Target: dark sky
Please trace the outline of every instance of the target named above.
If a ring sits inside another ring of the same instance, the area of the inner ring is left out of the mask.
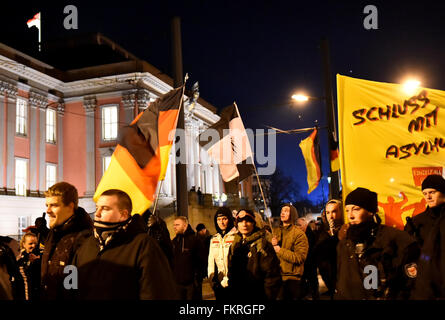
[[[316,119],[319,126],[327,125],[324,103],[315,101],[302,106],[289,107],[288,102],[293,92],[301,88],[311,95],[321,97],[324,92],[319,44],[321,37],[326,36],[330,40],[332,81],[335,96],[335,74],[385,82],[400,82],[407,76],[417,76],[424,87],[445,89],[445,13],[445,3],[437,1],[410,2],[399,1],[218,1],[128,1],[118,2],[92,1],[57,1],[57,5],[23,4],[19,7],[12,2],[1,13],[1,42],[22,44],[25,49],[36,38],[36,31],[27,28],[26,22],[35,12],[42,11],[42,40],[89,32],[101,32],[135,55],[149,62],[166,73],[171,74],[169,29],[171,16],[175,14],[181,17],[184,72],[190,75],[190,84],[199,80],[201,96],[220,109],[236,100],[246,127],[255,129],[270,126],[286,129],[302,128],[314,126]],[[298,143],[309,135],[277,135],[277,164],[285,173],[294,177],[300,185],[301,197],[306,196],[306,170]],[[63,26],[63,8],[70,4],[75,5],[79,13],[79,30],[65,30]],[[366,16],[363,11],[367,4],[375,5],[378,11],[378,30],[366,30],[362,24]],[[324,177],[322,181],[325,195],[328,189],[326,178],[329,168],[326,130],[321,130],[322,166]],[[310,196],[311,201],[321,201],[323,188],[319,186]]]

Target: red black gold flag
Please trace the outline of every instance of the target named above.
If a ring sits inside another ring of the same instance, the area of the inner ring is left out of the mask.
[[[96,202],[103,192],[110,189],[118,189],[124,191],[130,196],[133,206],[132,214],[142,213],[151,206],[155,196],[158,181],[164,178],[168,163],[169,153],[175,136],[169,132],[176,129],[177,119],[183,96],[183,86],[165,94],[149,105],[147,109],[136,117],[131,124],[122,128],[119,134],[118,144],[112,156],[111,161],[97,188],[93,198]]]
[[[330,159],[331,171],[334,172],[340,170],[339,153],[338,146],[338,142],[334,142],[334,141],[330,139]]]
[[[225,192],[238,194],[238,183],[248,177],[254,172],[253,157],[248,137],[235,103],[221,110],[219,121],[210,127],[199,136],[200,145],[207,151],[210,157],[217,161],[224,184]],[[212,137],[209,143],[208,137]]]
[[[318,130],[314,128],[314,130],[309,137],[301,141],[299,145],[302,151],[303,157],[304,157],[307,171],[308,193],[309,194],[317,187],[321,178],[320,155],[320,151],[318,135]]]

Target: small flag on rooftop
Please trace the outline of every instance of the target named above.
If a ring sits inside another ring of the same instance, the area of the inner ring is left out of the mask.
[[[38,29],[38,37],[39,51],[41,51],[41,14],[42,13],[38,12],[32,18],[27,21],[28,28],[30,28],[34,26]]]

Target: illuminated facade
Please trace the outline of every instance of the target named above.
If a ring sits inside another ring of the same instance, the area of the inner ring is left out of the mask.
[[[0,43],[0,235],[17,235],[45,211],[43,192],[55,182],[66,181],[76,186],[79,192],[80,204],[89,212],[94,212],[93,194],[108,164],[116,143],[118,128],[128,123],[153,100],[172,89],[173,80],[146,62],[138,59],[98,33],[89,40],[94,44],[108,45],[108,49],[116,58],[112,63],[63,71]],[[188,99],[185,100],[185,117],[187,156],[187,190],[200,187],[203,193],[219,196],[223,193],[223,186],[217,165],[212,163],[197,142],[197,136],[210,125],[220,120],[215,108],[200,98],[192,110],[188,111]],[[168,170],[160,192],[160,206],[173,203],[176,196],[175,155],[173,146]],[[245,193],[246,186],[241,186],[241,195]]]

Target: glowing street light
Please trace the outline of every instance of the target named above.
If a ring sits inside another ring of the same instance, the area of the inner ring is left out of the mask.
[[[404,82],[403,87],[403,91],[409,95],[414,95],[420,86],[421,82],[417,80],[413,79],[411,79]]]
[[[307,102],[309,99],[309,97],[303,94],[293,94],[291,98],[296,101],[299,102]]]

